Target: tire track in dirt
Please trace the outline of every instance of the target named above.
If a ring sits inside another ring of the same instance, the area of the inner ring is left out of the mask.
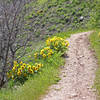
[[[97,67],[96,58],[95,58],[93,53],[92,50],[89,49],[90,45],[88,40],[88,36],[93,32],[85,32],[81,33],[75,34],[68,39],[70,43],[69,51],[67,52],[68,56],[68,58],[66,58],[66,63],[64,67],[63,69],[62,67],[61,76],[60,74],[61,80],[58,82],[59,83],[50,87],[50,91],[48,91],[47,95],[43,97],[43,99],[41,100],[96,100],[96,90],[92,88],[92,87],[94,83],[95,76],[95,72]]]

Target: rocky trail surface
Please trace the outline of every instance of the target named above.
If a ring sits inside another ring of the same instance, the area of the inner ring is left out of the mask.
[[[96,100],[96,90],[93,88],[92,87],[94,83],[95,76],[95,72],[97,67],[96,59],[92,50],[90,50],[90,46],[89,42],[88,37],[92,32],[84,32],[82,33],[74,34],[68,39],[70,43],[70,45],[69,49],[67,53],[68,54],[68,58],[66,58],[66,63],[64,67],[62,68],[61,75],[60,74],[61,79],[58,83],[50,87],[50,91],[48,91],[47,95],[46,95],[41,99],[44,100]]]

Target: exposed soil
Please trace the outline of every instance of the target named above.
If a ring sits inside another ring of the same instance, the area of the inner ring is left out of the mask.
[[[41,100],[96,100],[96,91],[93,87],[95,77],[95,73],[97,66],[96,59],[92,50],[89,49],[90,45],[88,40],[88,36],[93,32],[83,32],[85,33],[81,33],[73,35],[68,39],[70,43],[69,51],[67,52],[68,56],[68,58],[66,58],[66,63],[64,67],[62,68],[61,75],[60,74],[61,79],[58,83],[50,87],[50,91],[48,91],[47,95],[43,97],[43,99]]]

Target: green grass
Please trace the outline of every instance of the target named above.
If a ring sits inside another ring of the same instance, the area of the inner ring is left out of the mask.
[[[70,29],[65,32],[59,33],[57,33],[51,36],[51,37],[56,36],[61,37],[65,39],[70,37],[71,35],[83,32],[91,31],[93,29],[89,28],[82,28],[84,29],[81,28],[79,29],[73,29],[75,30]]]
[[[49,1],[47,0],[38,0],[37,3],[41,5]],[[58,1],[56,0],[51,0],[50,2],[54,3]]]
[[[100,100],[100,36],[99,38],[98,34],[100,31],[100,29],[96,29],[94,33],[90,35],[90,40],[92,48],[95,50],[95,56],[97,57],[98,63],[98,67],[96,73],[95,83],[94,86],[96,87],[98,94],[98,100]]]
[[[45,3],[49,0],[38,0],[39,1],[37,1],[39,5],[40,3],[40,5]]]

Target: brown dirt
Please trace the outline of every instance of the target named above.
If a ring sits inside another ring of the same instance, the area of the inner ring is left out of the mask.
[[[58,82],[59,83],[50,87],[50,90],[46,96],[44,96],[42,100],[96,100],[96,90],[93,88],[92,87],[94,83],[95,76],[95,72],[97,67],[96,59],[93,54],[92,50],[89,49],[90,45],[89,46],[88,35],[93,32],[83,32],[85,33],[81,33],[73,35],[68,39],[70,43],[69,51],[67,53],[69,57],[67,58],[66,59],[66,63],[64,67],[63,69],[62,67],[61,76],[60,74],[61,80]]]

